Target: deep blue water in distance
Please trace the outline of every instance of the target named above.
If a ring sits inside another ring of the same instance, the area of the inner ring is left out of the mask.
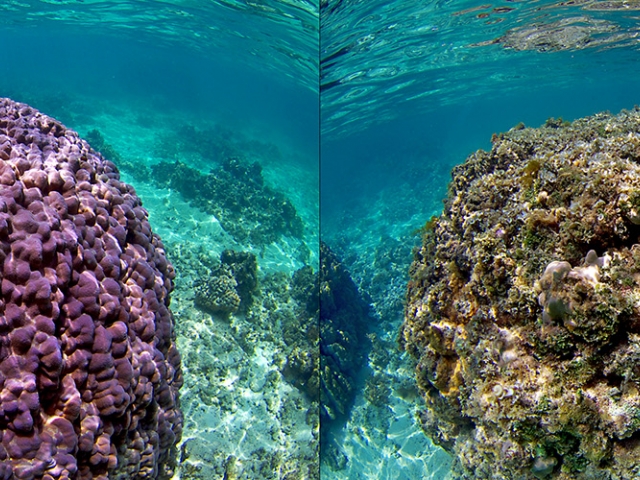
[[[52,26],[40,28],[36,31],[0,32],[0,40],[3,46],[3,61],[0,67],[0,87],[7,91],[37,91],[43,94],[93,95],[105,98],[113,97],[123,101],[144,98],[193,114],[195,122],[197,116],[215,117],[231,124],[260,125],[271,128],[311,156],[317,157],[318,106],[316,93],[303,85],[299,85],[289,78],[280,78],[273,72],[235,62],[226,55],[205,54],[181,45],[156,45],[93,31],[89,33],[76,32],[72,33]],[[39,51],[42,45],[53,45],[57,55],[46,55]]]
[[[635,77],[621,78],[617,74],[608,79],[604,73],[602,81],[595,83],[576,76],[574,86],[530,91],[523,80],[519,91],[503,96],[499,95],[500,85],[496,85],[496,92],[486,92],[490,98],[474,97],[461,104],[449,105],[419,113],[413,113],[411,103],[401,105],[393,111],[396,118],[387,122],[370,125],[366,130],[348,134],[348,126],[342,135],[336,138],[330,133],[323,136],[321,169],[322,173],[322,187],[321,202],[324,227],[331,228],[333,219],[343,211],[345,207],[361,201],[365,203],[378,192],[401,184],[403,172],[411,171],[415,168],[425,169],[422,177],[413,178],[411,183],[421,183],[444,166],[449,170],[479,148],[489,150],[491,134],[505,131],[522,121],[528,126],[540,126],[549,116],[571,120],[606,110],[614,112],[640,104],[640,93],[636,87]],[[439,175],[434,186],[444,194],[444,186]]]

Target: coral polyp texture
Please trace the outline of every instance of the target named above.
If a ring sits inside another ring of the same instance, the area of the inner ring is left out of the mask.
[[[182,382],[179,355],[175,347],[172,316],[168,308],[174,274],[158,237],[152,233],[144,210],[133,189],[120,181],[116,167],[91,149],[76,133],[27,105],[0,98],[0,255],[1,275],[0,318],[0,479],[160,479],[172,477],[175,464],[175,445],[181,434],[182,418],[178,405],[178,390]]]
[[[195,300],[195,305],[205,311],[227,315],[236,311],[240,307],[241,299],[236,290],[237,282],[228,268],[220,267],[212,277],[200,283],[194,284]]]
[[[454,479],[599,479],[620,480],[639,477],[640,468],[640,113],[637,109],[616,115],[600,114],[569,123],[551,119],[537,130],[520,125],[493,138],[491,151],[475,151],[462,166],[456,167],[443,214],[426,226],[422,246],[416,251],[410,274],[405,320],[399,341],[417,361],[417,380],[426,400],[426,409],[419,415],[424,430],[439,444],[454,455]]]

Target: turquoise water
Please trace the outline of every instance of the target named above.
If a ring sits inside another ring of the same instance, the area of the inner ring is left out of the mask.
[[[446,478],[452,460],[422,433],[415,418],[424,406],[414,381],[414,364],[396,348],[412,250],[421,240],[416,231],[441,210],[452,168],[478,148],[490,149],[492,136],[521,122],[536,127],[550,117],[570,120],[605,110],[614,112],[639,104],[637,3],[617,1],[525,2],[330,0],[191,0],[177,1],[13,0],[0,4],[0,94],[31,105],[73,129],[119,166],[123,179],[134,186],[150,216],[152,227],[163,239],[177,274],[171,303],[185,378],[181,399],[185,420],[176,479],[282,479],[286,478],[393,479]],[[360,336],[363,362],[349,372],[353,381],[348,408],[321,438],[318,387],[318,310],[306,296],[316,292],[309,268],[318,273],[320,236],[330,246],[371,308]],[[251,304],[230,312],[211,311],[201,293],[209,280],[228,276],[220,263],[226,249],[255,255],[257,285]]]
[[[377,393],[385,392],[386,403],[376,405],[366,388],[357,396],[349,420],[345,423],[339,451],[329,451],[322,470],[323,478],[357,478],[394,479],[447,478],[450,457],[426,440],[413,418],[423,408],[420,399],[406,393],[414,375],[412,362],[393,349],[402,318],[404,294],[412,247],[421,241],[416,230],[434,215],[440,215],[452,168],[477,149],[490,150],[492,134],[506,131],[521,122],[537,128],[551,117],[571,120],[602,111],[618,112],[640,103],[638,84],[638,5],[634,2],[602,1],[496,1],[431,1],[321,1],[321,214],[322,238],[340,255],[358,286],[371,295],[378,321],[367,365]],[[381,362],[384,352],[395,352]]]
[[[180,404],[185,418],[175,478],[208,480],[219,478],[313,478],[318,476],[318,400],[296,387],[296,379],[285,369],[297,351],[312,351],[313,312],[306,314],[304,291],[292,276],[302,268],[318,270],[318,136],[319,120],[317,87],[318,51],[318,5],[305,0],[275,1],[101,1],[11,0],[0,4],[0,96],[27,103],[75,130],[120,169],[122,179],[133,185],[149,214],[152,227],[162,238],[177,275],[171,301],[184,378]],[[236,283],[227,293],[240,296],[240,307],[230,311],[216,310],[215,297],[207,289],[216,282]],[[229,261],[228,249],[249,260],[243,281]]]

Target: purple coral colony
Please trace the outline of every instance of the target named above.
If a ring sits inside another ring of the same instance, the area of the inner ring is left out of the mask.
[[[570,123],[552,119],[537,130],[520,125],[494,138],[490,152],[478,151],[455,169],[443,215],[429,222],[411,268],[407,309],[400,342],[417,360],[417,378],[428,405],[420,417],[423,428],[440,445],[454,454],[454,479],[581,479],[626,480],[640,476],[640,109],[616,115],[600,114]]]
[[[0,98],[0,259],[1,271],[0,328],[0,479],[160,479],[172,477],[175,460],[175,445],[181,434],[182,416],[178,406],[178,391],[182,382],[180,358],[175,345],[172,316],[168,308],[174,274],[158,237],[151,232],[146,212],[132,188],[120,181],[116,167],[98,154],[74,132],[28,106]]]

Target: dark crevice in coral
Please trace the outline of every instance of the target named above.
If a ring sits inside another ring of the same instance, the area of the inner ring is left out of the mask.
[[[632,246],[640,243],[640,225],[635,224],[631,222],[625,224],[627,228],[628,232],[628,238],[623,242],[621,242],[620,248],[625,246],[630,249]]]
[[[631,222],[625,222],[624,225],[627,230],[627,233],[624,239],[618,235],[604,238],[594,237],[590,243],[582,245],[579,250],[586,256],[586,255],[589,250],[595,250],[600,255],[608,251],[614,250],[620,250],[624,248],[631,248],[632,246],[640,243],[640,225],[637,225]]]
[[[625,450],[631,450],[631,451],[635,450],[640,449],[640,429],[628,437],[624,439],[620,440],[620,444],[624,447]]]
[[[624,381],[624,378],[619,375],[613,373],[604,377],[603,378],[608,386],[613,387],[620,389],[621,389],[622,386]]]

